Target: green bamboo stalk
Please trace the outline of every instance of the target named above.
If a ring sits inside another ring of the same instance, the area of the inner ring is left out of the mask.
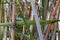
[[[4,39],[3,38],[3,30],[1,26],[0,28],[0,40]],[[2,20],[2,12],[1,7],[2,9],[2,4],[0,4],[0,22],[1,24]],[[0,0],[0,3],[1,3],[2,0]]]
[[[47,5],[46,4],[47,0],[42,0],[42,20],[46,20],[46,9]],[[43,29],[42,32],[44,31],[44,27],[45,26],[41,27]]]
[[[5,8],[4,13],[4,18],[6,20],[4,20],[6,24],[7,20],[7,14],[6,10],[7,12],[6,5],[5,3],[4,6],[4,10]],[[4,30],[3,40],[7,40],[7,27],[5,27]],[[6,0],[3,1],[6,2]]]
[[[42,8],[43,6],[42,11],[42,20],[45,20],[46,18],[46,0],[42,0]]]
[[[1,22],[1,12],[2,14],[1,9],[1,3],[0,6],[0,24]],[[1,2],[1,0],[0,0],[0,4]]]
[[[1,24],[2,15],[1,8],[0,11],[0,22]]]
[[[2,22],[4,22],[4,4],[2,4],[2,9],[1,7],[2,11]],[[1,0],[1,3],[5,1]]]
[[[4,5],[2,4],[0,4],[1,8],[0,6],[2,13],[1,17],[2,15],[1,19],[1,23],[3,21],[2,18],[3,18],[4,10]],[[3,36],[4,32],[3,33],[4,29],[0,26],[1,27],[0,32],[1,30],[0,34],[1,38],[0,36],[0,40],[3,40]],[[0,3],[5,2],[2,0],[0,0]]]

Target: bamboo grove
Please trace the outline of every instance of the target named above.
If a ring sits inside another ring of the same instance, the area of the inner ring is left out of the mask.
[[[60,36],[59,38],[60,34],[60,26],[59,28],[60,24],[60,0],[0,0],[0,40],[59,40]]]

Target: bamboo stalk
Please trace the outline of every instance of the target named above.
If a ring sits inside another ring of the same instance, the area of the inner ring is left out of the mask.
[[[58,33],[57,36],[59,36],[55,38],[59,40],[60,40],[60,27],[60,22],[58,22],[58,30],[59,32],[56,33]],[[60,19],[60,4],[59,6],[59,13],[58,11],[59,15],[58,13],[58,19]]]
[[[25,16],[28,10],[27,9],[28,7],[26,3],[28,1],[26,0],[24,2],[25,7],[24,6],[22,7],[23,10],[21,10],[25,13],[24,14],[25,18],[27,16]],[[23,27],[22,31],[23,29],[22,33],[24,34],[28,33],[26,31],[26,27],[27,26],[23,25]],[[21,40],[28,40],[23,36]],[[25,9],[25,10],[24,12],[23,9],[24,10],[23,8],[24,7]],[[21,1],[22,3],[22,0]]]
[[[54,19],[56,15],[57,10],[60,2],[60,0],[58,0],[56,5],[52,13],[52,14],[51,18]],[[50,24],[47,29],[46,36],[47,36],[50,31],[51,25],[52,24]]]
[[[5,20],[5,24],[7,21],[7,8],[6,10],[7,6],[5,3],[4,6],[5,12],[4,10],[5,14],[4,13]],[[5,27],[4,31],[4,35],[3,40],[7,40],[7,27]],[[6,0],[3,1],[6,2]]]
[[[58,19],[60,19],[60,4],[59,6],[59,13],[58,11],[59,15],[58,13]],[[58,27],[60,32],[60,22],[58,22]]]
[[[8,18],[9,17],[8,19],[11,25],[9,25],[11,26],[8,26],[10,30],[9,31],[10,35],[9,36],[9,40],[13,40],[12,37],[12,31],[11,33],[12,29],[13,28],[11,28],[13,23],[11,24],[12,18],[12,4],[10,4],[10,5],[9,8]],[[8,1],[11,3],[13,1],[11,0]],[[9,23],[8,22],[8,24],[9,24]]]
[[[25,34],[26,34],[26,27],[27,26],[23,25],[23,29],[22,33]],[[21,40],[25,40],[27,39],[23,36]]]
[[[51,40],[55,40],[56,32],[57,27],[57,23],[53,24],[55,25],[54,30],[52,33],[53,33],[52,38]]]
[[[2,15],[1,8],[0,11],[0,22],[1,24]]]
[[[1,12],[2,14],[1,8],[1,3],[0,5],[0,24],[1,22],[1,15],[2,17]],[[0,0],[0,4],[1,2],[1,0]]]
[[[2,37],[3,33],[3,29],[0,25],[0,40],[4,39],[3,38],[3,35]],[[1,24],[2,20],[2,12],[1,7],[2,9],[2,4],[0,4],[0,22]],[[2,0],[0,0],[0,3],[1,3]]]
[[[45,20],[46,18],[46,6],[47,8],[46,4],[47,0],[42,0],[42,8],[43,6],[42,11],[42,20]]]
[[[31,7],[30,8],[29,12],[30,11],[29,13],[31,13],[30,17],[31,16],[30,20],[33,21],[33,12],[31,12]],[[30,25],[30,30],[33,34],[33,25]]]
[[[33,12],[34,14],[33,15],[35,19],[38,32],[39,38],[40,40],[44,40],[43,35],[41,30],[41,26],[39,22],[38,16],[37,15],[37,11],[35,7],[34,1],[32,0],[30,0],[32,7]],[[38,20],[37,21],[37,19],[38,19]]]
[[[56,30],[57,31],[56,29],[58,29],[58,22],[54,24],[54,26],[55,24],[54,29],[52,37],[52,40],[54,40],[58,38],[57,36],[56,38],[56,32],[57,34]],[[59,14],[60,8],[58,5],[57,15],[56,13],[56,19],[60,18],[59,17]]]
[[[13,4],[12,5],[12,20],[13,24],[11,28],[11,39],[9,40],[15,40],[14,35],[14,30],[15,26],[14,28],[15,18],[15,4]],[[13,3],[16,1],[14,0],[13,0]]]

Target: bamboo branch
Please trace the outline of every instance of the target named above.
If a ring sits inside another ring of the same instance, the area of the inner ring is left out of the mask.
[[[60,21],[60,20],[47,20],[49,21],[45,20],[42,20],[40,21],[41,25],[46,24],[44,25],[49,24],[50,24]],[[0,23],[0,26],[12,26],[13,22],[7,22],[5,23]],[[16,25],[20,25],[21,26],[26,24],[22,21],[16,21]],[[27,21],[29,24],[30,25],[36,26],[36,25],[35,21]]]

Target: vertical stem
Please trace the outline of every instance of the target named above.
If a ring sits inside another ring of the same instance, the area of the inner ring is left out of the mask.
[[[5,12],[4,14],[5,20],[5,24],[7,21],[7,8],[6,10],[7,7],[5,3],[4,6],[5,11],[3,12]],[[7,27],[5,27],[4,31],[4,35],[3,40],[7,40]],[[3,1],[6,2],[6,0]]]
[[[2,15],[1,8],[0,11],[0,22],[1,24]]]
[[[12,20],[13,24],[11,28],[11,40],[15,40],[14,35],[14,30],[15,26],[14,28],[15,18],[15,4],[13,4],[12,5]],[[13,3],[16,1],[14,0],[13,0]]]
[[[60,20],[60,4],[59,7],[59,12],[58,17],[59,15],[58,19]],[[58,22],[58,27],[60,32],[60,22]]]
[[[42,0],[42,8],[43,6],[42,11],[42,20],[45,20],[46,14],[46,0]]]
[[[25,12],[24,13],[24,17],[27,12],[27,6],[26,2],[28,0],[24,0],[26,1],[24,3],[25,7],[24,6],[22,7],[23,10],[21,11]],[[23,34],[26,34],[26,27],[27,26],[23,25]],[[26,40],[26,39],[23,35],[22,40]],[[20,1],[23,3],[23,0]],[[24,10],[24,9],[25,8],[25,10],[26,11],[23,11]]]
[[[29,12],[31,13],[31,17],[30,20],[33,21],[33,12]],[[33,25],[30,25],[30,30],[33,34],[32,29],[33,31]]]
[[[1,3],[0,5],[0,24],[1,22]],[[1,2],[1,0],[0,0],[0,4]]]
[[[42,0],[42,20],[46,20],[46,11],[47,3],[46,5],[47,0]],[[42,33],[44,31],[44,27],[45,26],[41,27],[42,29]]]
[[[59,40],[60,40],[60,22],[58,22],[58,27],[59,31],[57,35],[58,37],[55,38]],[[59,21],[60,19],[60,4],[59,6],[59,11],[58,14],[59,12],[58,16]]]
[[[53,24],[56,25],[54,27],[54,31],[52,36],[52,40],[56,40],[54,39],[58,38],[58,32],[56,32],[57,30],[55,29],[58,29],[58,23]],[[57,20],[59,15],[60,7],[58,5],[58,8],[56,16],[56,20]]]
[[[34,1],[32,0],[30,0],[32,8],[32,10],[34,14],[33,15],[35,19],[38,32],[39,38],[40,40],[44,40],[43,37],[43,36],[40,23],[39,24],[39,19],[37,15],[37,11],[35,7]],[[37,21],[37,19],[38,19],[38,20]]]
[[[24,24],[23,27],[23,34],[26,34],[26,28]],[[27,39],[23,36],[21,40],[25,40]]]

